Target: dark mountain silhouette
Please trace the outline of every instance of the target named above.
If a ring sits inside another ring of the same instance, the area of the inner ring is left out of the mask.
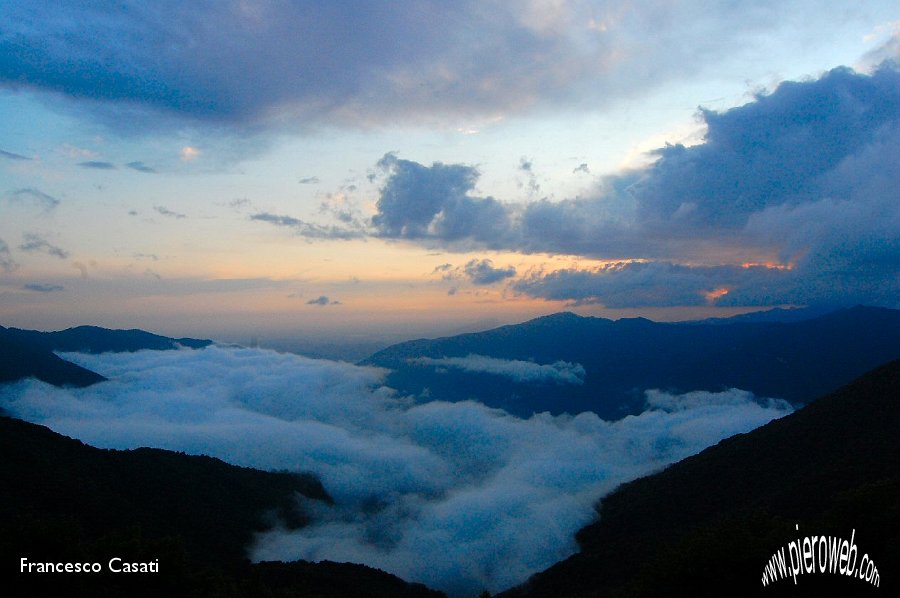
[[[139,330],[112,330],[91,326],[82,326],[56,332],[44,332],[0,327],[0,383],[31,377],[59,386],[83,387],[106,379],[101,375],[71,363],[55,355],[53,351],[94,353],[111,352],[131,352],[145,349],[160,350],[169,350],[183,347],[200,348],[210,345],[213,341],[187,338],[174,339]]]
[[[866,307],[855,307],[796,322],[763,322],[736,320],[731,323],[657,323],[641,318],[614,321],[561,313],[487,331],[431,340],[414,340],[389,347],[361,362],[391,369],[386,383],[404,393],[426,400],[458,401],[471,398],[524,417],[546,410],[552,413],[593,411],[605,418],[614,419],[643,411],[645,389],[656,388],[676,392],[699,390],[720,391],[736,387],[760,396],[786,399],[799,406],[837,388],[880,364],[900,356],[900,310]],[[560,361],[581,364],[585,371],[583,384],[517,382],[508,377],[424,363],[416,358],[466,357],[472,355],[549,364]]]
[[[887,364],[793,414],[746,434],[734,436],[657,474],[625,484],[602,501],[598,521],[576,534],[582,551],[532,578],[527,584],[503,594],[508,598],[594,596],[743,596],[898,595],[900,562],[900,360]],[[854,540],[858,548],[857,565],[866,553],[879,571],[880,587],[875,588],[858,579],[827,573],[799,574],[796,586],[792,579],[782,579],[764,588],[761,581],[764,567],[773,554],[793,540],[817,534]]]
[[[101,375],[76,365],[57,356],[50,350],[0,326],[0,383],[11,382],[24,378],[33,377],[53,385],[83,387],[106,379]]]
[[[137,329],[123,330],[114,330],[93,326],[81,326],[55,332],[44,332],[11,328],[7,330],[12,334],[49,350],[65,352],[99,353],[108,352],[132,352],[140,350],[171,350],[181,348],[202,348],[210,345],[213,341],[189,338],[169,338]]]
[[[250,564],[245,558],[253,533],[279,524],[293,529],[307,524],[302,501],[331,501],[321,484],[311,475],[266,472],[229,465],[217,459],[154,449],[124,451],[96,449],[40,426],[0,416],[0,560],[3,564],[6,596],[17,587],[24,597],[59,590],[59,595],[138,596],[440,596],[418,585],[409,584],[391,575],[360,565],[293,563]],[[128,562],[159,561],[159,572],[151,574],[93,573],[21,573],[21,558],[34,562],[98,562],[105,569],[113,556]]]

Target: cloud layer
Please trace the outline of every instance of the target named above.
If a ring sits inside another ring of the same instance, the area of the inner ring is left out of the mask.
[[[868,303],[895,306],[900,293],[897,266],[900,256],[900,72],[888,62],[868,76],[841,67],[814,81],[785,83],[745,105],[722,112],[700,111],[708,129],[703,142],[697,146],[668,145],[656,151],[657,159],[650,167],[604,178],[595,194],[561,201],[541,200],[521,205],[475,194],[479,172],[472,166],[436,163],[426,166],[388,154],[378,164],[386,175],[372,222],[376,235],[453,249],[490,249],[565,254],[616,261],[598,268],[531,272],[514,284],[515,290],[536,297],[598,303],[611,307],[636,307],[709,304],[736,306],[825,303]]]
[[[519,383],[536,382],[548,382],[560,384],[583,384],[586,372],[582,364],[560,361],[550,364],[540,364],[528,361],[500,359],[482,355],[472,354],[465,357],[446,357],[438,358],[422,357],[411,360],[415,363],[440,368],[458,369],[467,372],[492,374],[509,378]]]
[[[531,0],[513,4],[501,0],[459,1],[414,0],[401,5],[347,1],[274,3],[246,2],[178,2],[166,0],[148,4],[116,5],[63,2],[50,7],[31,2],[6,2],[0,11],[5,26],[0,35],[0,85],[46,91],[89,102],[106,113],[108,122],[132,128],[149,112],[203,122],[244,127],[325,120],[356,124],[452,116],[485,117],[546,105],[610,102],[656,86],[667,80],[694,76],[703,66],[752,52],[756,35],[780,27],[786,10],[800,10],[816,18],[805,2],[763,2],[751,7],[722,2],[644,3],[635,7],[617,2]],[[655,44],[644,43],[649,31],[655,36]]]
[[[383,371],[260,350],[213,347],[196,351],[66,356],[111,380],[85,389],[58,389],[33,380],[0,387],[0,406],[8,412],[97,446],[124,448],[151,446],[213,455],[243,466],[316,472],[336,501],[335,507],[312,512],[318,523],[299,532],[275,531],[259,537],[251,552],[256,559],[322,559],[361,562],[455,593],[471,595],[484,588],[496,591],[513,585],[575,551],[573,532],[591,520],[595,501],[619,484],[698,451],[724,437],[756,427],[790,410],[783,402],[758,403],[747,392],[693,393],[685,399],[654,393],[648,412],[609,423],[590,413],[556,418],[545,414],[523,420],[473,402],[416,404],[398,397],[382,384]]]

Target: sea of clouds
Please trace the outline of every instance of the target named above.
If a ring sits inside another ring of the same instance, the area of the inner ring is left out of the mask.
[[[474,402],[418,404],[383,386],[384,370],[255,349],[212,347],[206,349],[93,355],[69,354],[65,357],[111,379],[84,389],[58,388],[33,380],[0,386],[0,409],[98,447],[123,449],[147,446],[215,456],[241,466],[315,472],[335,501],[335,505],[305,504],[317,523],[301,530],[276,529],[258,536],[248,551],[255,560],[324,560],[361,562],[457,595],[505,589],[577,551],[573,533],[593,519],[596,501],[621,483],[657,470],[736,433],[749,431],[792,410],[783,400],[759,400],[743,390],[675,396],[657,391],[649,392],[646,412],[609,423],[590,413],[554,417],[544,413],[525,420]]]

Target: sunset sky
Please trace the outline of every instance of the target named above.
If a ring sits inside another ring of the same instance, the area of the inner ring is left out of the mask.
[[[732,314],[771,306],[869,304],[898,307],[900,284],[900,69],[900,12],[895,1],[841,2],[587,2],[556,0],[521,2],[243,2],[5,2],[0,5],[0,325],[44,329],[90,324],[241,341],[290,335],[404,337],[453,333],[570,309],[582,314],[678,319]]]

